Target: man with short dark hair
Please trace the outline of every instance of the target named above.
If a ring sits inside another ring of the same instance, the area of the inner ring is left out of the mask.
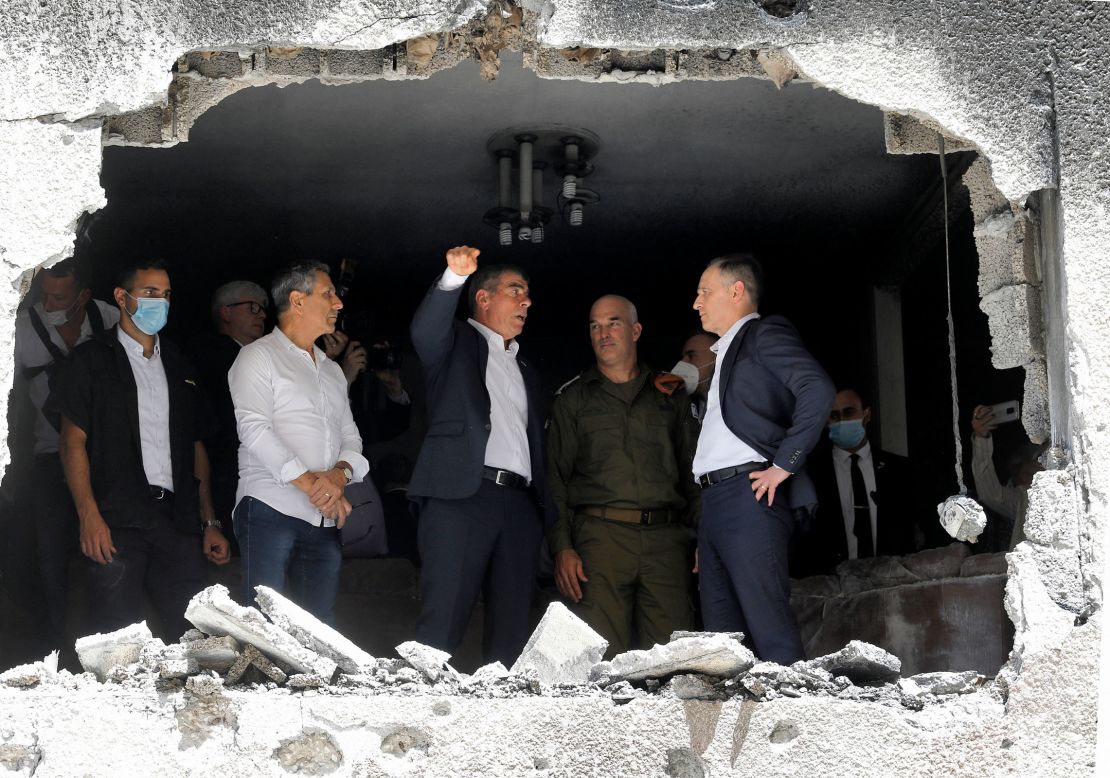
[[[700,278],[693,308],[699,312],[703,328],[721,337],[714,346],[716,365],[692,471],[702,489],[698,545],[701,603],[706,630],[739,631],[749,635],[759,658],[786,665],[804,657],[799,633],[789,602],[788,545],[792,527],[791,509],[816,502],[813,485],[804,471],[805,459],[820,438],[835,391],[823,369],[805,349],[791,323],[779,316],[760,317],[758,310],[762,284],[762,267],[752,255],[732,255],[712,260]]]
[[[234,516],[235,530],[243,560],[244,601],[253,603],[258,584],[288,593],[293,600],[325,623],[334,624],[334,608],[342,559],[339,532],[352,508],[343,491],[348,484],[365,478],[369,470],[347,396],[347,385],[342,369],[314,344],[321,335],[334,331],[339,310],[344,306],[324,264],[305,262],[290,267],[275,278],[271,290],[279,323],[270,333],[243,347],[230,370],[229,381],[240,443],[240,475]]]
[[[487,661],[514,662],[526,642],[536,565],[543,527],[539,507],[545,500],[539,378],[518,352],[518,341],[531,307],[528,279],[517,267],[477,267],[478,250],[463,245],[446,252],[447,266],[427,294],[412,319],[412,340],[427,375],[428,430],[410,481],[409,496],[422,503],[419,531],[422,606],[417,625],[417,640],[450,652],[460,644],[479,592],[483,595],[484,621],[483,653]],[[468,293],[472,317],[466,323],[453,319],[457,301],[469,276],[471,280]]]
[[[690,336],[682,346],[681,362],[694,369],[675,367],[681,369],[685,383],[685,387],[690,398],[693,417],[700,424],[704,417],[710,385],[715,367],[715,355],[711,348],[718,340],[717,336],[704,332],[699,332]]]
[[[177,639],[189,626],[183,615],[190,598],[205,585],[202,555],[218,565],[226,562],[230,551],[211,507],[207,456],[202,442],[210,416],[194,370],[172,343],[158,336],[168,317],[171,292],[167,266],[156,260],[127,268],[113,294],[120,313],[119,326],[98,335],[76,349],[64,367],[56,394],[61,417],[60,449],[65,475],[80,521],[80,548],[88,560],[88,595],[94,630],[107,632],[142,619],[143,591],[149,594],[160,616],[162,637]]]
[[[75,347],[119,322],[119,311],[107,303],[92,299],[84,274],[71,257],[61,261],[36,276],[39,300],[32,306],[20,312],[16,319],[15,352],[16,367],[26,384],[33,408],[34,457],[29,488],[29,507],[32,512],[40,579],[46,607],[46,624],[53,647],[59,648],[66,644],[65,623],[68,598],[68,563],[77,546],[78,524],[72,500],[66,487],[59,451],[57,420],[50,421],[43,412],[50,390],[50,378]]]
[[[687,558],[697,517],[698,489],[689,475],[697,434],[686,392],[671,393],[657,387],[652,372],[638,359],[637,346],[642,330],[634,305],[624,297],[606,294],[589,309],[589,331],[596,363],[560,390],[552,410],[547,442],[547,472],[555,521],[547,536],[555,564],[555,579],[561,594],[573,601],[573,610],[609,642],[607,656],[668,641],[672,631],[693,629],[692,578]]]
[[[908,461],[874,448],[869,440],[867,429],[872,420],[872,411],[855,388],[846,387],[837,391],[826,425],[829,448],[819,447],[809,458],[808,468],[816,486],[818,501],[810,533],[797,539],[795,559],[791,563],[796,575],[831,573],[842,560],[911,553],[915,550],[914,529],[920,510],[913,505]],[[933,502],[923,497],[917,501],[932,507]]]

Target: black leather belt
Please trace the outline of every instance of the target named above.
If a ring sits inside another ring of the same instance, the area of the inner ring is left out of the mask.
[[[770,466],[768,462],[761,461],[748,463],[741,465],[723,468],[705,473],[697,477],[696,481],[701,488],[704,489],[710,486],[735,477],[745,473],[765,469]]]
[[[575,511],[589,516],[626,523],[648,526],[656,526],[670,523],[679,519],[678,512],[668,509],[645,510],[617,508],[610,506],[601,506],[588,505],[576,507]]]
[[[490,467],[484,465],[482,475],[484,479],[492,482],[499,486],[503,486],[522,489],[528,487],[528,482],[526,478],[514,472]]]
[[[175,493],[160,486],[149,486],[149,491],[151,498],[157,501],[173,502]]]

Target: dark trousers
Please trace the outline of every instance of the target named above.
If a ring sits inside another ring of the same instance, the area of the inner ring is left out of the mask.
[[[166,503],[151,501],[155,507],[151,526],[142,529],[126,528],[111,528],[111,539],[116,551],[111,562],[105,566],[87,559],[91,628],[98,632],[109,632],[142,620],[144,591],[150,596],[162,625],[161,636],[166,642],[174,642],[191,627],[184,616],[189,600],[205,586],[201,535],[180,532],[174,527],[171,516],[172,507]]]
[[[79,529],[77,515],[65,480],[59,454],[36,454],[31,475],[30,505],[34,527],[37,560],[40,574],[40,584],[46,608],[45,629],[54,648],[62,648],[66,643],[66,621],[68,601],[68,570],[70,559],[77,553]]]
[[[265,503],[252,497],[244,497],[235,508],[234,521],[241,554],[245,604],[255,605],[255,586],[264,585],[288,597],[324,623],[335,626],[334,611],[342,560],[342,554],[338,530],[334,527],[321,527],[277,511]]]
[[[420,516],[418,540],[422,563],[420,582],[422,606],[416,630],[419,642],[453,653],[461,642],[475,603],[481,592],[484,604],[483,656],[486,662],[500,661],[511,667],[528,639],[529,616],[542,528],[540,515],[529,490],[498,486],[484,479],[478,493],[468,499],[454,500],[429,499]]]
[[[804,657],[799,631],[789,601],[788,549],[792,518],[782,492],[773,507],[768,507],[766,498],[756,501],[748,479],[742,475],[703,489],[701,496],[701,517],[698,535],[700,597],[705,627],[708,631],[741,631],[750,637],[756,654],[760,659],[788,665]]]

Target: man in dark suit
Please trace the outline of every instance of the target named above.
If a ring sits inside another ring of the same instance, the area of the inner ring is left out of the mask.
[[[816,502],[815,490],[804,469],[805,459],[818,441],[834,397],[834,387],[822,368],[805,349],[791,323],[780,317],[759,318],[758,307],[762,286],[762,268],[751,255],[735,254],[712,260],[701,276],[694,305],[706,330],[721,336],[713,348],[717,361],[693,466],[694,476],[703,489],[698,544],[701,601],[705,628],[712,631],[741,631],[748,635],[759,658],[787,665],[804,657],[800,637],[789,603],[788,546],[793,521],[791,509]]]
[[[161,637],[174,640],[190,627],[183,614],[190,598],[205,585],[202,554],[219,565],[228,561],[229,549],[211,505],[207,456],[203,443],[210,417],[193,368],[173,344],[157,336],[168,316],[171,290],[168,273],[162,263],[150,262],[125,270],[113,295],[120,312],[119,324],[79,346],[67,361],[51,401],[61,413],[60,446],[61,461],[79,519],[81,552],[88,558],[88,596],[94,631],[112,631],[142,619],[144,590],[151,596],[162,623]]]
[[[791,571],[797,576],[831,572],[842,560],[910,553],[915,550],[914,521],[917,513],[908,499],[911,494],[908,463],[901,457],[873,449],[866,435],[872,412],[855,389],[845,388],[838,391],[828,418],[827,431],[830,445],[819,447],[809,459],[809,472],[816,486],[818,501],[809,532],[798,540]]]
[[[543,529],[540,507],[546,497],[538,377],[525,360],[517,357],[517,338],[522,331],[531,306],[527,279],[517,267],[477,267],[478,249],[459,247],[447,251],[447,267],[416,311],[411,328],[413,344],[426,372],[428,430],[410,481],[409,495],[422,504],[419,531],[422,607],[417,626],[418,641],[452,652],[462,640],[473,605],[482,592],[485,612],[483,652],[487,661],[514,662],[528,637],[528,620],[538,551]],[[469,276],[467,297],[472,318],[465,322],[454,320],[457,301]]]

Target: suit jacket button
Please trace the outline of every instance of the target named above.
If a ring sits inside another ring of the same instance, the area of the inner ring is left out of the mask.
[[[486,431],[490,431],[492,428],[491,423],[487,422],[484,426],[484,427]]]

